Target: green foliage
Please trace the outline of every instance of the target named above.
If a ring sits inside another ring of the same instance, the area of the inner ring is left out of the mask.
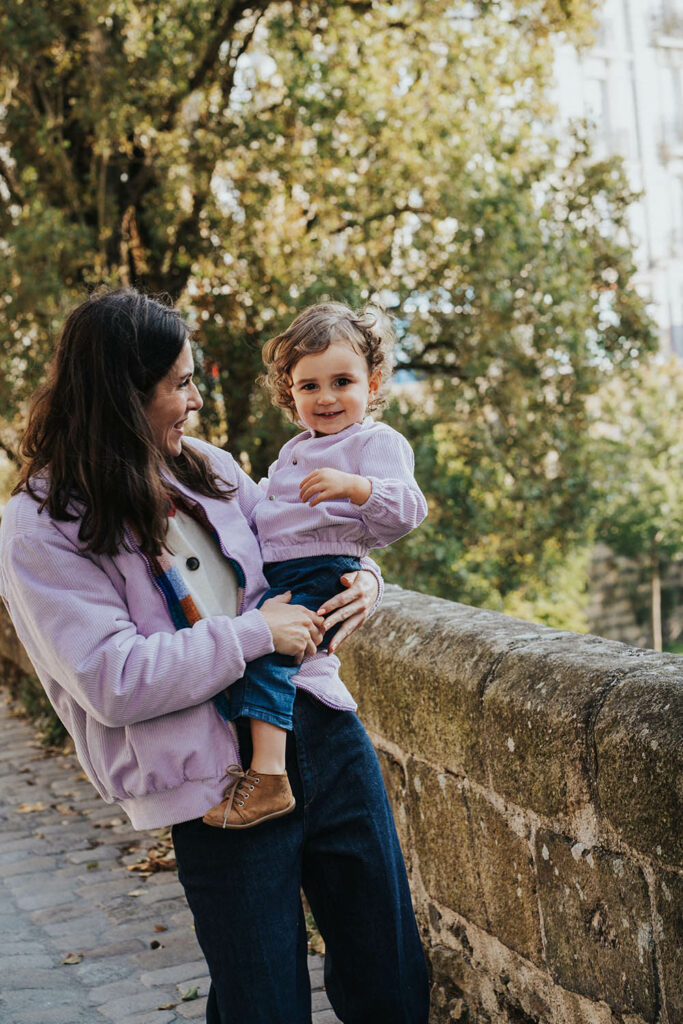
[[[420,565],[420,588],[489,605],[525,584],[582,535],[592,496],[586,449],[586,404],[605,372],[626,373],[656,341],[634,285],[626,216],[632,198],[618,161],[595,162],[583,126],[559,142],[552,134],[548,92],[555,33],[583,44],[590,38],[594,0],[460,3],[451,0],[318,3],[82,0],[56,5],[40,0],[7,0],[0,15],[0,62],[6,90],[0,117],[0,343],[5,371],[0,381],[0,444],[10,450],[66,309],[97,283],[125,283],[172,294],[197,326],[197,362],[206,401],[200,430],[243,456],[256,477],[262,474],[291,430],[255,384],[262,342],[289,322],[300,307],[330,296],[356,304],[378,295],[397,316],[400,366],[417,373],[430,403],[420,416],[388,413],[418,448],[418,477],[429,492],[432,513],[426,526],[383,556],[389,577],[406,578]]]
[[[1,669],[0,676],[12,699],[36,726],[42,743],[46,747],[63,747],[68,735],[61,721],[56,714],[36,676],[26,673],[8,659],[0,658]]]
[[[596,535],[610,545],[618,554],[630,557],[648,556],[667,561],[683,551],[683,435],[681,411],[683,407],[683,368],[679,360],[673,359],[665,363],[653,362],[643,368],[637,380],[627,388],[619,378],[610,382],[601,395],[599,438],[595,442],[601,470],[600,487],[601,500],[597,514]]]

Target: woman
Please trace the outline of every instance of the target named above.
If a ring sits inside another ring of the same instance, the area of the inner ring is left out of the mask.
[[[263,494],[228,454],[205,443],[184,438],[185,422],[203,404],[195,385],[188,327],[174,310],[129,289],[95,296],[73,311],[64,326],[51,377],[34,402],[23,443],[24,469],[4,514],[0,536],[0,588],[19,635],[56,710],[72,736],[83,767],[104,799],[120,803],[137,829],[172,825],[179,872],[213,980],[206,1013],[209,1024],[307,1024],[311,1018],[304,922],[299,893],[303,886],[327,945],[326,979],[329,998],[344,1024],[425,1024],[428,1012],[425,968],[400,851],[374,753],[338,674],[336,658],[314,653],[324,629],[343,620],[335,646],[364,620],[377,590],[375,577],[364,572],[325,607],[326,617],[275,598],[255,609],[266,585],[251,513]],[[229,789],[248,795],[238,762],[249,763],[249,730],[224,721],[222,691],[242,676],[246,663],[274,650],[302,660],[287,765],[296,800],[295,812],[248,832],[211,829],[200,818]]]

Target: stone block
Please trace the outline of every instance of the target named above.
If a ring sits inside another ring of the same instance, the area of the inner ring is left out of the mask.
[[[640,868],[617,854],[596,847],[591,849],[542,829],[536,836],[536,858],[539,893],[545,929],[547,962],[553,976],[561,986],[595,1000],[603,1000],[615,1010],[624,1013],[640,1013],[647,1022],[654,1022],[656,1014],[656,981],[650,904],[647,884]]]
[[[651,857],[683,867],[683,692],[683,658],[672,655],[658,657],[651,667],[645,664],[627,677],[610,693],[596,720],[595,741],[597,756],[597,789],[602,813],[623,839]]]
[[[659,656],[595,637],[566,634],[512,650],[499,662],[493,678],[483,694],[485,749],[492,785],[498,792],[519,805],[549,816],[568,814],[592,802],[595,790],[595,771],[592,728],[594,719],[602,703],[619,678],[632,670],[636,661]]]
[[[481,744],[482,718],[481,694],[493,669],[505,653],[553,632],[539,625],[389,586],[384,602],[372,619],[341,648],[342,676],[356,698],[366,725],[408,752],[418,751],[424,758],[455,772],[466,771],[479,782],[486,782],[487,772]]]
[[[657,911],[657,926],[663,977],[664,998],[670,1024],[683,1024],[683,878],[675,872],[657,872],[655,887],[655,896]]]
[[[550,1009],[545,991],[534,990],[534,984],[538,979],[535,972],[525,975],[523,968],[516,982],[505,969],[511,965],[498,961],[495,967],[490,962],[486,971],[482,961],[463,935],[463,944],[455,947],[437,945],[430,952],[431,1007],[430,1024],[523,1024],[559,1024]],[[483,960],[489,960],[483,949]],[[580,1024],[589,1024],[586,1019]]]
[[[461,784],[451,775],[437,772],[420,762],[410,761],[408,765],[408,807],[421,878],[427,892],[436,902],[453,910],[483,928],[488,926],[471,840],[467,808]]]
[[[182,1002],[178,1003],[175,1009],[179,1017],[189,1020],[206,1020],[206,1015],[207,997],[187,1002]]]
[[[487,930],[500,939],[504,944],[537,964],[542,963],[542,945],[535,874],[528,835],[519,833],[511,825],[511,816],[507,817],[476,793],[469,791],[466,795],[471,839],[486,911]]]

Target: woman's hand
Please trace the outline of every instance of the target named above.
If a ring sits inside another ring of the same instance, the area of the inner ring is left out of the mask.
[[[365,622],[377,599],[379,592],[379,586],[376,576],[368,570],[348,573],[341,577],[341,583],[346,589],[327,601],[318,611],[318,615],[325,615],[324,628],[326,631],[338,622],[344,623],[330,642],[329,653],[334,653],[345,639]]]
[[[266,600],[259,609],[271,630],[275,652],[292,656],[299,665],[304,657],[315,653],[317,645],[321,642],[325,627],[325,623],[321,616],[301,605],[290,605],[291,593],[289,592]]]

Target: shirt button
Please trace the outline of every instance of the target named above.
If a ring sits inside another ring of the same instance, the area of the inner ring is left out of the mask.
[[[187,558],[186,563],[187,569],[193,571],[197,570],[200,566],[200,562],[198,558],[193,556]]]
[[[292,461],[293,465],[297,465],[297,460],[295,457]]]
[[[270,495],[269,498],[269,500],[273,501],[274,499],[274,495]]]

